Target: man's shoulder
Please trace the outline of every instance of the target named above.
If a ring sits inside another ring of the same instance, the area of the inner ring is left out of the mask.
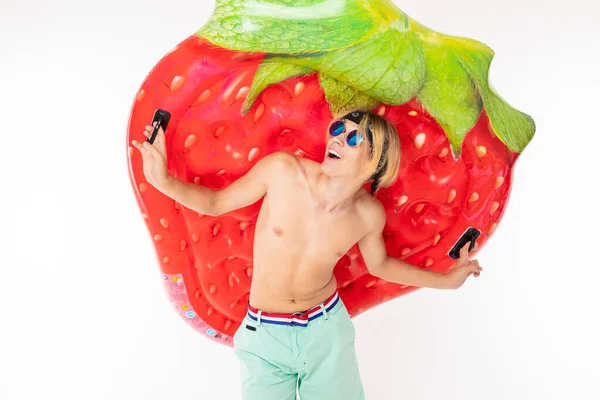
[[[361,195],[357,200],[357,207],[363,220],[368,227],[370,231],[378,231],[382,230],[387,218],[385,208],[380,201],[372,196],[365,190],[365,195]]]
[[[285,152],[279,152],[271,153],[262,158],[260,162],[263,164],[261,168],[265,171],[268,176],[267,188],[276,187],[273,185],[281,186],[282,183],[292,181],[294,176],[298,176],[298,171],[302,168],[299,160],[295,155]]]
[[[290,154],[286,152],[274,152],[265,156],[258,162],[262,164],[260,168],[266,170],[270,176],[278,178],[282,174],[287,173],[297,166],[297,162],[294,155]]]
[[[267,155],[261,159],[264,163],[270,166],[281,165],[290,165],[295,162],[295,156],[289,153],[281,151],[277,151],[279,152],[274,152]]]

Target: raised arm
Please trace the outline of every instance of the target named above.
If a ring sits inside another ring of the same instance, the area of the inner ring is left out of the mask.
[[[291,161],[293,156],[284,152],[275,152],[262,158],[244,175],[222,190],[215,190],[199,185],[183,181],[171,176],[157,189],[186,207],[204,215],[217,216],[228,213],[233,210],[245,207],[254,203],[263,197],[267,192],[269,186],[274,180],[275,174],[280,173]]]

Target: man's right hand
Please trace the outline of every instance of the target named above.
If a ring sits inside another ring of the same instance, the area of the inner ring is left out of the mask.
[[[159,129],[153,145],[144,140],[143,145],[135,140],[132,140],[132,144],[139,150],[142,156],[143,164],[143,169],[144,175],[148,183],[158,189],[167,183],[169,176],[167,169],[167,160],[165,140],[165,134],[161,126]],[[146,137],[150,138],[154,129],[154,126],[146,126],[144,132],[143,132]]]

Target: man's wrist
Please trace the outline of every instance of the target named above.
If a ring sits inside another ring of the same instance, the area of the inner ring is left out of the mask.
[[[435,272],[436,276],[436,288],[439,289],[450,289],[452,285],[451,284],[451,279],[448,273],[443,273]]]
[[[172,176],[169,173],[161,182],[157,184],[157,189],[164,194],[171,197],[171,195],[174,189],[176,179]]]

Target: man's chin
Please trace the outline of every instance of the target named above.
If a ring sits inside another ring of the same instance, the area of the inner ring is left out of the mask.
[[[343,170],[340,165],[334,165],[335,161],[333,162],[330,160],[325,159],[321,165],[321,169],[323,173],[331,177],[338,177],[343,176]]]

